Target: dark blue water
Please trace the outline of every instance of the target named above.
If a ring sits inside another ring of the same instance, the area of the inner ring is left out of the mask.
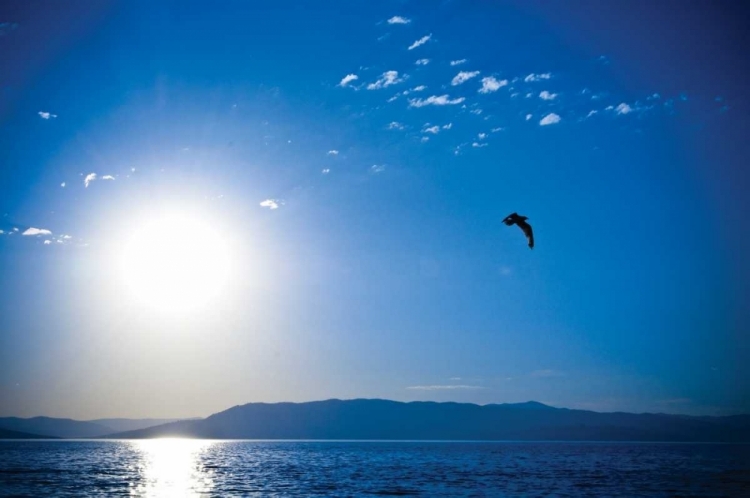
[[[165,497],[212,496],[487,496],[750,496],[750,445],[607,443],[475,443],[453,442],[301,442],[151,440],[139,441],[0,441],[0,496],[146,496]]]

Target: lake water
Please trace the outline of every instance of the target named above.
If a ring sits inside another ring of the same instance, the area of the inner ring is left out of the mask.
[[[132,441],[0,441],[0,496],[143,496],[166,497],[213,496],[478,496],[627,496],[750,496],[750,445],[615,443],[325,442],[162,440]]]

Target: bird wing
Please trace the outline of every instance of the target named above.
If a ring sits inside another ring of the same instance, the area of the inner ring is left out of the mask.
[[[527,222],[522,221],[516,223],[522,230],[528,240],[528,244],[530,248],[534,248],[534,238],[532,228]]]

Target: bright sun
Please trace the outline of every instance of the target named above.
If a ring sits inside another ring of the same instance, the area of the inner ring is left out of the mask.
[[[127,240],[122,251],[120,267],[124,283],[129,292],[141,302],[160,311],[172,313],[186,313],[202,308],[218,297],[226,286],[230,270],[230,254],[226,241],[219,232],[209,223],[192,214],[178,211],[160,213],[137,225]]]

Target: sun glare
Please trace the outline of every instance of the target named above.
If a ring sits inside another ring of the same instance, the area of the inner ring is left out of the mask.
[[[147,219],[136,226],[126,241],[121,257],[120,267],[123,280],[128,291],[141,302],[160,311],[184,313],[200,309],[218,297],[226,286],[230,269],[230,250],[223,235],[206,221],[184,212],[166,212]]]

